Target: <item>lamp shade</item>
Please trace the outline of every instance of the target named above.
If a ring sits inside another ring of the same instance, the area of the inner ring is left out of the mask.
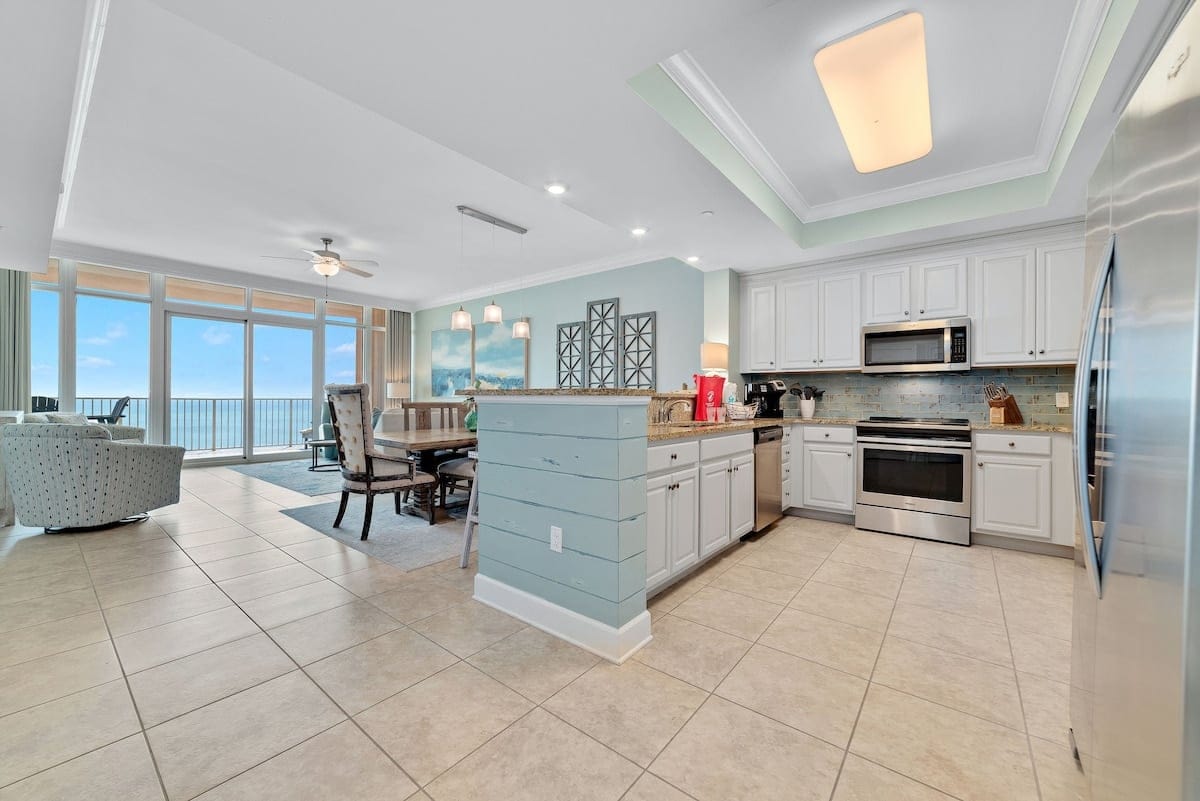
[[[460,304],[460,308],[452,313],[451,318],[451,329],[458,331],[468,331],[472,330],[472,319],[470,314]]]
[[[387,382],[386,389],[387,398],[392,399],[406,399],[410,397],[410,384],[403,382]]]
[[[483,322],[488,323],[503,323],[503,317],[502,308],[496,304],[494,298],[491,303],[484,307],[483,314]]]
[[[531,335],[529,322],[524,319],[514,321],[512,329],[512,339],[530,339]]]
[[[702,370],[728,370],[728,345],[724,343],[710,342],[703,342],[701,346],[700,361]]]

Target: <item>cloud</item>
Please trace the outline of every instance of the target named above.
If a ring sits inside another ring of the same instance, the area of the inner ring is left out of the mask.
[[[334,377],[340,379],[356,379],[356,372],[352,370],[345,370],[343,371],[339,371],[334,374]]]
[[[329,353],[336,354],[354,354],[358,351],[355,343],[344,343],[329,349]]]
[[[203,331],[201,335],[202,340],[206,343],[213,346],[218,346],[226,344],[231,341],[231,334],[227,331],[222,329],[217,326],[210,326]]]
[[[110,344],[114,341],[125,337],[128,333],[127,327],[122,323],[118,321],[107,324],[105,335],[99,336],[87,337],[81,341],[85,344],[97,346],[102,346]]]
[[[115,363],[110,360],[94,356],[83,356],[78,358],[77,362],[78,366],[88,368],[95,368],[112,367]]]

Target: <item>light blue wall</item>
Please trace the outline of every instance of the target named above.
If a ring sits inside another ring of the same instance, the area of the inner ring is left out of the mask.
[[[557,324],[583,320],[588,301],[618,297],[622,314],[657,311],[657,362],[658,390],[678,389],[683,381],[691,385],[693,374],[699,371],[699,349],[704,336],[704,273],[682,262],[670,258],[579,277],[496,295],[497,302],[503,307],[506,322],[523,315],[530,319],[532,334],[530,345],[530,387],[543,388],[555,386],[555,341]],[[430,397],[430,331],[449,327],[450,315],[458,303],[416,312],[413,316],[413,398],[421,399]],[[477,323],[490,296],[480,296],[463,304]]]

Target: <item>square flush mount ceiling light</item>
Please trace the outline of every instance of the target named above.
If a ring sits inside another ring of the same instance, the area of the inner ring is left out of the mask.
[[[927,155],[932,149],[931,120],[923,16],[916,12],[909,12],[888,19],[860,32],[827,45],[815,54],[814,65],[856,168],[860,173],[869,173],[915,160]]]

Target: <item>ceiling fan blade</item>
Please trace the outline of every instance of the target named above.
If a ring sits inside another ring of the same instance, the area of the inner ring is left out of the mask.
[[[305,253],[309,255],[311,259],[320,259],[324,257],[321,254],[315,251],[306,249],[301,249],[301,252]]]
[[[344,264],[352,264],[375,267],[379,267],[379,262],[373,260],[359,259],[345,259],[340,261]]]
[[[345,262],[341,262],[341,269],[349,273],[365,278],[372,278],[374,274],[349,265]]]
[[[312,261],[307,258],[280,256],[265,255],[258,257],[263,259],[284,260],[306,262],[306,263]]]

